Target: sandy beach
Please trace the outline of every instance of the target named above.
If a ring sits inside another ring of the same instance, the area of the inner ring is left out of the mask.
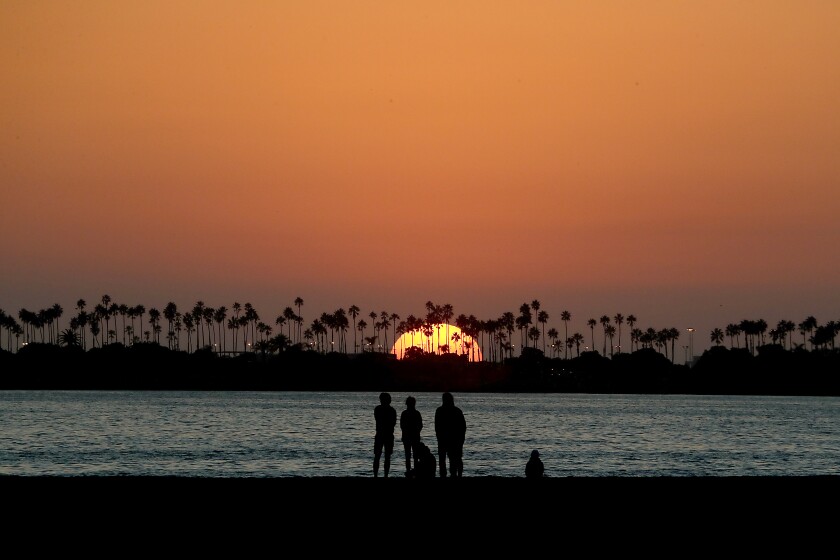
[[[684,510],[711,507],[719,509],[727,504],[759,513],[790,506],[800,511],[820,502],[833,502],[840,494],[839,476],[748,477],[550,477],[534,480],[512,477],[471,477],[423,480],[408,479],[402,476],[380,477],[324,477],[236,478],[100,476],[35,477],[0,476],[0,490],[7,504],[26,505],[36,495],[54,504],[96,500],[115,508],[126,502],[151,504],[178,500],[198,511],[205,505],[224,502],[241,506],[262,501],[278,501],[302,509],[327,509],[327,505],[355,504],[408,503],[417,508],[433,508],[448,503],[480,513],[501,508],[517,511],[563,505],[564,509],[573,506],[579,512],[592,512],[608,507],[614,510]]]
[[[284,550],[314,547],[319,554],[367,554],[372,547],[393,556],[401,548],[417,549],[445,545],[450,554],[490,556],[513,547],[594,548],[601,552],[673,555],[674,548],[713,551],[722,547],[747,553],[772,552],[779,546],[794,546],[806,555],[833,541],[835,515],[829,510],[840,496],[840,476],[810,477],[545,478],[541,479],[477,477],[420,481],[402,478],[324,477],[251,478],[137,477],[0,477],[7,534],[38,529],[49,535],[67,534],[81,551],[89,549],[89,539],[105,535],[150,553],[175,546],[191,554],[229,551],[243,557],[264,555],[266,545]],[[58,546],[66,553],[66,542],[52,538],[46,546]]]

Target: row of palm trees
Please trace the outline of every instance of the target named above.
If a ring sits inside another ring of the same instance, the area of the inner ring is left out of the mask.
[[[715,328],[710,333],[710,341],[717,346],[723,345],[725,336],[729,338],[731,348],[741,347],[741,335],[743,334],[743,348],[748,349],[753,354],[757,346],[766,345],[768,337],[773,344],[778,344],[790,350],[796,348],[809,349],[834,349],[836,337],[840,331],[840,321],[829,321],[823,325],[819,325],[817,319],[813,316],[809,316],[798,324],[788,320],[780,320],[775,327],[768,330],[769,326],[767,322],[762,319],[756,320],[742,320],[741,322],[728,324],[725,329]],[[794,334],[797,330],[802,337],[802,344],[794,340]]]
[[[601,354],[611,357],[624,351],[622,336],[629,336],[629,352],[642,348],[653,348],[676,362],[676,343],[682,332],[676,328],[638,328],[636,315],[616,314],[587,319],[590,346],[581,332],[568,333],[572,314],[565,309],[560,314],[564,334],[554,327],[548,328],[549,315],[538,300],[521,303],[518,316],[508,310],[495,319],[481,320],[472,315],[456,314],[451,304],[439,305],[427,300],[424,314],[410,315],[403,319],[396,313],[370,311],[366,316],[357,305],[321,314],[306,327],[301,312],[304,301],[298,297],[269,323],[264,321],[250,303],[212,307],[199,300],[190,308],[183,310],[171,301],[161,310],[138,305],[119,304],[106,294],[91,309],[83,298],[78,300],[68,328],[60,330],[59,322],[64,310],[59,304],[37,311],[20,309],[17,320],[0,309],[0,347],[5,328],[7,350],[32,342],[44,342],[80,346],[85,349],[115,343],[128,346],[141,342],[161,343],[162,335],[169,349],[191,351],[206,348],[222,353],[262,352],[275,354],[293,346],[324,353],[394,352],[401,356],[409,348],[395,346],[411,339],[409,347],[430,354],[457,353],[470,359],[499,362],[522,353],[525,348],[534,348],[553,358],[579,356],[582,348],[596,351],[596,329],[600,324]],[[732,347],[740,347],[740,336],[744,335],[744,347],[752,352],[768,338],[787,347],[833,348],[840,322],[831,321],[821,326],[810,316],[797,325],[804,341],[800,345],[792,340],[797,324],[782,319],[773,330],[762,320],[746,320],[711,330],[710,340],[719,347],[728,336]],[[415,345],[414,334],[424,334],[422,348]],[[347,346],[352,322],[353,348]],[[449,333],[452,320],[461,332]]]

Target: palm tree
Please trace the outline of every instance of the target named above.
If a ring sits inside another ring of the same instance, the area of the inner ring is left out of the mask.
[[[126,345],[126,340],[125,336],[126,332],[126,316],[130,316],[130,309],[128,305],[123,303],[124,304],[119,304],[118,309],[118,314],[122,317],[123,333],[123,345]]]
[[[195,330],[195,325],[192,313],[187,312],[183,314],[183,323],[186,329],[187,333],[187,352],[190,353],[192,352],[192,331]]]
[[[556,357],[557,347],[557,341],[559,336],[559,332],[555,328],[551,328],[548,332],[548,337],[551,342],[551,346],[553,350],[552,353],[552,357]]]
[[[170,301],[165,307],[163,311],[163,316],[167,319],[168,323],[168,331],[173,331],[173,324],[177,311],[177,307],[175,303]],[[172,348],[171,339],[168,345],[170,349]]]
[[[92,340],[92,347],[96,347],[97,338],[101,331],[100,323],[98,319],[96,319],[89,322],[89,327],[91,332]]]
[[[86,312],[85,313],[86,302],[83,298],[76,301],[76,308],[78,311],[78,315],[77,315],[81,337],[82,348],[86,350],[86,340],[85,329],[88,320],[88,316]]]
[[[299,296],[294,299],[294,304],[297,308],[297,314],[296,321],[297,327],[296,342],[300,342],[301,336],[301,331],[303,319],[301,315],[301,308],[305,301]]]
[[[369,317],[371,318],[371,325],[374,330],[374,336],[378,339],[378,331],[377,314],[374,310],[369,313]],[[371,344],[371,350],[375,352],[375,346]]]
[[[175,331],[176,335],[175,342],[175,349],[180,351],[180,334],[182,330],[183,324],[183,314],[177,311],[175,321]]]
[[[214,311],[213,318],[218,326],[219,351],[225,352],[226,340],[224,329],[227,316],[227,310],[226,306],[221,306]]]
[[[205,323],[208,336],[207,345],[208,348],[214,348],[214,338],[215,332],[212,325],[214,319],[215,311],[214,307],[206,306],[203,311],[203,319]]]
[[[65,346],[80,346],[79,338],[77,334],[74,329],[68,328],[61,332],[59,337],[59,341],[60,345]]]
[[[296,316],[294,311],[292,307],[286,306],[283,311],[283,316],[286,321],[288,329],[288,334],[287,336],[288,340],[292,340],[292,331],[291,333],[292,324]]]
[[[648,327],[644,332],[641,338],[643,343],[643,347],[652,348],[654,345],[661,350],[660,344],[657,344],[658,332],[652,327]]]
[[[631,342],[631,352],[634,347],[638,350],[639,346],[639,342],[643,333],[640,328],[632,328],[630,332]]]
[[[537,313],[537,320],[542,326],[543,353],[545,353],[546,346],[545,335],[545,325],[549,319],[549,315],[546,311],[542,310]]]
[[[426,307],[427,311],[426,322],[436,330],[436,337],[434,341],[435,342],[429,341],[430,346],[433,352],[437,354],[440,347],[440,330],[443,319],[443,312],[444,314],[443,306],[437,305],[430,301],[426,301]]]
[[[530,305],[530,306],[533,311],[533,316],[538,322],[539,318],[539,311],[541,307],[541,302],[540,304],[539,300],[533,299]],[[536,340],[535,343],[534,347],[536,348]]]
[[[395,313],[391,313],[390,316],[391,323],[393,326],[394,353],[396,354],[397,332],[397,327],[400,320],[400,316]],[[448,324],[447,326],[447,334],[448,332]]]
[[[672,363],[675,362],[675,341],[680,337],[681,331],[677,328],[673,327],[668,330],[668,337],[671,342],[671,355]]]
[[[143,304],[139,304],[135,306],[135,311],[139,319],[140,329],[142,330],[143,323],[145,312],[146,314],[146,308]]]
[[[519,354],[526,345],[526,340],[525,336],[532,322],[531,307],[528,303],[522,303],[519,308],[520,316],[516,318],[516,325],[520,332],[521,343],[522,347]]]
[[[57,340],[57,335],[60,329],[58,321],[63,314],[63,308],[56,302],[50,309],[50,317],[55,320],[55,324],[52,328],[53,332],[56,333],[56,338]],[[52,341],[52,334],[51,339]]]
[[[632,336],[632,333],[634,329],[637,319],[632,313],[626,317],[626,321],[631,331],[631,354],[633,350],[633,344],[634,340]],[[638,339],[636,339],[636,343],[638,344]]]
[[[512,357],[512,334],[516,327],[516,317],[512,312],[508,311],[503,313],[499,319],[499,325],[507,334],[507,343],[504,349],[507,350],[508,357]]]
[[[273,353],[275,352],[279,353],[285,351],[289,344],[289,341],[285,335],[281,332],[268,340],[269,346],[269,351]],[[311,337],[311,331],[307,330]]]
[[[342,308],[338,308],[333,314],[333,320],[336,331],[337,330],[339,337],[339,351],[346,353],[346,331],[349,326],[349,322],[347,319],[345,310]]]
[[[196,332],[197,339],[196,342],[196,349],[203,348],[204,346],[204,337],[202,321],[203,319],[205,306],[203,301],[199,300],[194,305],[192,312],[193,318],[197,327]]]
[[[621,353],[621,326],[623,323],[625,318],[621,313],[617,313],[613,318],[615,322],[617,328],[618,342],[618,352]]]
[[[248,325],[249,323],[251,327],[251,339],[253,342],[256,338],[256,324],[259,320],[259,316],[252,304],[247,301],[244,305],[244,317]],[[247,351],[247,345],[246,348]]]
[[[275,323],[281,330],[282,332],[283,327],[286,323],[287,320],[285,316],[281,314],[276,317]]]
[[[758,333],[758,327],[755,321],[744,319],[738,324],[745,337],[745,349],[749,350],[751,354],[754,353],[755,342],[754,338]]]
[[[604,340],[604,356],[606,356],[606,352],[607,348],[606,346],[607,340],[607,329],[610,324],[610,317],[606,315],[602,315],[600,319],[600,323],[601,323],[604,330],[605,335]]]
[[[616,333],[616,327],[613,325],[607,325],[605,328],[605,335],[609,338],[610,344],[610,357],[613,358],[613,350],[614,346],[613,343],[613,339]]]
[[[310,330],[311,330],[316,342],[315,343],[319,352],[324,353],[324,337],[326,333],[326,328],[320,319],[316,319],[311,323]]]
[[[528,331],[528,338],[533,341],[533,347],[536,349],[538,341],[541,335],[540,329],[535,326],[531,326]]]
[[[384,332],[384,339],[383,352],[384,354],[386,349],[388,345],[387,335],[388,329],[391,325],[390,318],[389,320],[389,315],[386,311],[382,311],[380,315],[381,321],[380,323],[382,331]]]
[[[352,318],[353,322],[354,340],[354,353],[358,353],[358,349],[356,333],[357,326],[356,325],[356,319],[360,312],[360,308],[355,305],[351,305],[348,309],[348,313]]]
[[[109,305],[109,314],[113,319],[115,324],[114,327],[114,331],[115,335],[114,340],[116,342],[117,316],[119,313],[120,305],[114,302]]]
[[[776,331],[780,340],[781,340],[783,347],[785,344],[785,339],[788,338],[789,333],[791,333],[796,329],[796,324],[791,321],[782,319],[777,324]],[[788,347],[792,350],[792,340],[789,340]]]
[[[571,315],[569,311],[565,310],[561,312],[561,319],[564,323],[565,327],[565,340],[569,340],[568,328],[568,324],[571,319]],[[567,345],[564,345],[564,359],[568,359],[568,354],[569,350]]]
[[[594,329],[597,324],[597,322],[594,318],[590,318],[587,322],[587,324],[590,328],[591,332],[591,338],[592,350],[595,351],[594,334]]]
[[[667,359],[668,356],[668,347],[667,343],[669,339],[670,334],[668,328],[664,328],[654,332],[654,341],[656,345],[664,354]]]
[[[446,325],[446,331],[447,349],[448,347],[448,341],[450,340],[449,333],[449,324],[451,320],[454,315],[454,308],[452,304],[447,304],[442,305],[440,314],[443,321]]]
[[[737,343],[739,346],[739,336],[742,331],[740,325],[733,323],[731,323],[726,326],[725,331],[725,335],[730,338],[730,347],[735,348]]]
[[[424,320],[421,325],[421,331],[425,338],[426,346],[426,351],[430,353],[434,353],[432,345],[432,336],[434,333],[434,324],[428,321],[429,320]]]
[[[760,344],[763,345],[765,344],[765,335],[768,329],[768,325],[766,321],[762,319],[760,319],[755,322],[757,331],[759,338]]]
[[[106,333],[109,331],[110,306],[112,299],[108,294],[104,294],[101,298],[101,302],[100,304],[102,313],[101,313],[105,321]]]
[[[160,328],[159,323],[161,315],[160,311],[155,308],[150,308],[148,313],[149,315],[149,323],[152,327],[152,331],[155,335],[155,342],[160,343],[159,338]]]
[[[812,335],[818,324],[817,319],[813,316],[809,316],[799,324],[800,333],[803,335],[803,348],[808,340],[804,337],[807,335]],[[813,342],[811,347],[813,350]]]
[[[365,339],[364,332],[367,325],[367,323],[364,319],[360,319],[362,320],[359,320],[356,328],[361,334],[363,342],[364,344]],[[361,348],[363,354],[364,351],[364,345],[363,343],[362,350]]]
[[[584,337],[581,333],[577,332],[572,335],[571,339],[574,343],[576,348],[576,354],[579,358],[580,352],[580,345],[584,343]]]
[[[18,318],[23,326],[24,332],[24,343],[27,344],[31,342],[35,342],[34,337],[34,332],[38,319],[37,314],[24,308],[21,308],[18,313]]]
[[[129,334],[128,341],[130,345],[134,343],[135,320],[137,317],[137,310],[135,306],[128,306],[126,314],[132,323],[126,328],[126,334]]]

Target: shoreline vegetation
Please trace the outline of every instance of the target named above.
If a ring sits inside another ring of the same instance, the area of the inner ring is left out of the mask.
[[[561,329],[550,327],[549,314],[536,299],[489,321],[455,313],[453,305],[425,302],[425,313],[406,317],[384,311],[365,314],[355,305],[321,314],[306,327],[302,314],[304,301],[299,296],[268,325],[250,303],[211,307],[200,301],[184,311],[171,301],[162,310],[116,303],[107,293],[92,307],[80,298],[66,328],[59,326],[64,310],[58,303],[38,311],[20,309],[16,318],[0,309],[0,367],[0,389],[263,390],[525,392],[683,394],[840,395],[840,351],[835,346],[840,320],[821,324],[811,315],[799,323],[782,319],[772,329],[765,320],[745,320],[710,330],[709,339],[714,345],[699,356],[694,355],[694,328],[688,328],[684,363],[677,359],[681,328],[642,328],[636,315],[616,313],[586,320],[587,335],[570,329],[571,313],[560,312]]]
[[[125,346],[118,342],[84,351],[81,347],[42,343],[28,344],[17,352],[0,351],[0,390],[209,390],[232,391],[332,391],[497,392],[655,394],[723,394],[840,396],[840,353],[836,350],[788,350],[776,343],[757,347],[754,355],[748,349],[718,346],[708,349],[691,365],[675,364],[654,349],[645,348],[607,358],[592,350],[568,359],[546,357],[540,349],[526,348],[522,355],[495,362],[470,362],[467,356],[418,353],[399,361],[391,354],[373,353],[351,354],[331,352],[325,354],[292,347],[278,354],[251,352],[230,356],[204,349],[193,352],[173,350],[153,342]]]

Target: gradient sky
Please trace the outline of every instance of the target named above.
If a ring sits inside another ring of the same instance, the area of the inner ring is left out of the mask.
[[[840,3],[833,0],[689,1],[213,1],[145,0],[141,2],[0,0],[0,307],[8,313],[62,304],[66,321],[79,297],[95,304],[106,292],[118,303],[162,308],[170,300],[186,310],[199,299],[211,306],[250,302],[268,323],[301,296],[303,320],[355,304],[368,311],[423,315],[426,301],[452,304],[455,312],[490,320],[537,298],[559,331],[561,310],[572,312],[570,328],[589,335],[586,319],[633,313],[642,328],[694,327],[696,353],[708,345],[708,331],[743,319],[840,321],[840,156]]]

